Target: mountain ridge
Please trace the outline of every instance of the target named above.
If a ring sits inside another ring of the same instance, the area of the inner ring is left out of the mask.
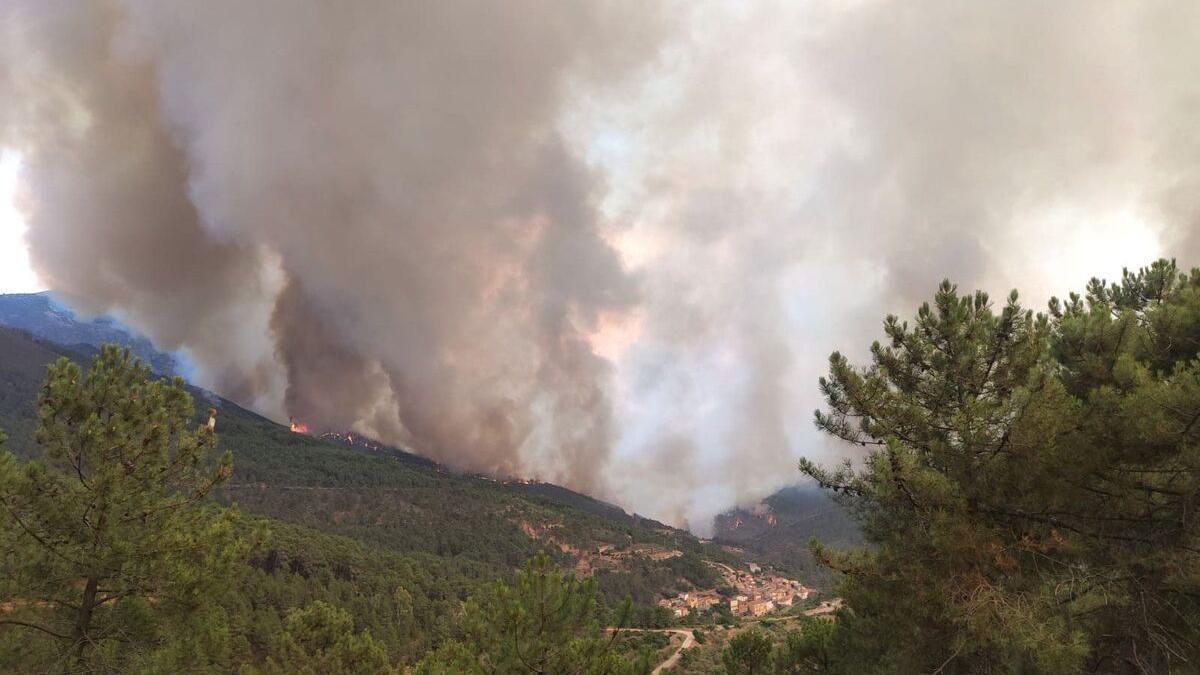
[[[841,507],[811,486],[791,485],[761,500],[761,505],[774,505],[790,514],[783,526],[794,528],[806,519],[810,524],[799,533],[787,537],[783,528],[761,528],[753,509],[732,508],[716,516],[713,523],[713,539],[719,543],[742,547],[774,559],[776,563],[787,567],[787,562],[777,552],[807,557],[807,541],[814,535],[830,543],[855,545],[861,542],[855,526]],[[128,347],[157,373],[169,376],[178,372],[178,361],[173,355],[156,349],[148,339],[107,316],[84,319],[54,299],[51,291],[0,295],[0,324],[27,331],[33,338],[64,347],[82,358],[89,356],[103,343],[112,342]],[[532,495],[550,495],[596,514],[632,515],[664,528],[672,527],[636,513],[628,514],[623,507],[554,484],[511,478],[502,482]],[[399,461],[449,470],[429,458],[355,434],[331,432],[321,437],[360,450],[366,448]],[[197,399],[214,400],[217,394],[193,387]],[[741,533],[732,525],[740,518],[752,526]],[[239,406],[241,412],[267,422],[267,418]],[[806,562],[801,568],[809,572],[813,567]]]
[[[38,338],[82,352],[88,353],[106,343],[114,343],[127,347],[157,374],[169,376],[180,374],[180,367],[176,356],[157,349],[149,339],[126,327],[113,317],[105,315],[84,319],[55,299],[51,290],[37,293],[0,294],[0,324],[25,331]]]
[[[216,428],[220,446],[233,454],[233,476],[214,496],[220,504],[236,504],[246,519],[247,532],[267,532],[250,553],[250,576],[239,580],[221,600],[233,617],[256,617],[241,627],[252,651],[267,651],[289,609],[320,599],[351,610],[357,626],[384,640],[395,659],[411,662],[445,635],[463,600],[485,583],[508,578],[534,554],[545,552],[559,568],[596,580],[603,612],[615,612],[626,597],[633,601],[632,625],[664,628],[688,614],[688,594],[720,602],[723,593],[737,593],[724,570],[749,571],[752,562],[765,568],[759,578],[774,585],[784,574],[812,587],[826,585],[805,560],[798,564],[753,542],[710,541],[568,488],[538,481],[509,480],[459,473],[419,456],[356,435],[332,433],[323,437],[298,433],[208,391],[190,387],[196,403],[196,424],[204,422],[210,405],[218,410]],[[0,426],[9,437],[4,447],[24,459],[36,458],[36,401],[49,364],[63,356],[86,366],[96,345],[62,345],[26,330],[0,325]],[[697,611],[687,621],[728,621],[729,607],[721,604]],[[108,339],[109,333],[66,327],[58,336]]]

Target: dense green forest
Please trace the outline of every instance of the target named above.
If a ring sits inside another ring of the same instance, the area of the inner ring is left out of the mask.
[[[490,479],[458,474],[397,451],[375,452],[293,432],[199,389],[179,389],[196,400],[187,416],[189,424],[204,426],[210,405],[219,413],[212,453],[227,452],[233,470],[205,490],[207,506],[237,504],[238,563],[220,571],[220,581],[204,591],[216,603],[206,608],[210,619],[187,650],[176,644],[169,655],[162,636],[141,636],[157,646],[156,659],[181,659],[194,668],[264,667],[269,657],[285,649],[286,628],[294,613],[319,604],[351,616],[353,633],[369,634],[393,665],[411,664],[454,633],[466,600],[498,580],[512,580],[514,571],[541,552],[561,568],[571,562],[558,543],[593,549],[597,542],[658,545],[685,551],[683,556],[659,562],[635,555],[624,570],[601,570],[594,582],[595,619],[603,624],[664,625],[669,621],[655,601],[701,583],[714,584],[708,560],[737,564],[738,559],[713,545],[703,545],[691,535],[557,486],[533,483],[504,484]],[[47,460],[44,434],[37,432],[45,404],[47,368],[63,355],[80,364],[88,360],[74,351],[34,339],[21,332],[0,328],[0,427],[9,432],[5,450],[13,452],[10,474],[26,460]],[[32,636],[13,622],[45,612],[44,601],[29,602],[29,582],[12,573],[1,587],[5,623],[0,623],[0,670],[48,670],[62,647],[46,633]],[[532,538],[519,527],[522,522],[555,532],[555,545]],[[3,541],[9,562],[22,555],[19,538]],[[159,660],[118,665],[154,669]],[[333,621],[327,611],[312,611]]]

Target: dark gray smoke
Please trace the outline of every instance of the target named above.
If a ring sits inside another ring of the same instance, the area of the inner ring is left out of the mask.
[[[1200,263],[1200,137],[1193,119],[1200,93],[1200,11],[1190,4],[1105,2],[603,3],[312,1],[9,0],[0,4],[0,146],[20,152],[32,259],[43,282],[86,311],[116,313],[167,349],[184,348],[197,364],[199,382],[283,420],[291,415],[315,428],[354,428],[460,467],[560,481],[703,531],[711,514],[795,480],[795,456],[839,454],[810,428],[817,376],[834,348],[861,356],[886,312],[908,314],[944,276],[1000,294],[1019,286],[1030,304],[1163,253]]]

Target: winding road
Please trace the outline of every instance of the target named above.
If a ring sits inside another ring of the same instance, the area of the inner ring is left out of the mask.
[[[695,646],[696,644],[693,631],[684,629],[652,629],[622,628],[620,632],[652,632],[682,635],[684,639],[681,645],[672,655],[662,662],[652,671],[652,675],[658,675],[663,671],[676,665],[682,654],[682,652]],[[615,629],[610,628],[606,630],[611,631]]]
[[[680,658],[684,650],[692,648],[695,644],[694,633],[690,630],[667,630],[670,632],[684,635],[684,639],[678,650],[677,650],[667,659],[661,663],[652,671],[652,675],[658,675],[663,671],[674,666]]]

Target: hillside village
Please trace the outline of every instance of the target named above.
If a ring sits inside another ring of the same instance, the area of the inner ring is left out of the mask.
[[[709,610],[719,605],[727,605],[730,615],[758,617],[791,607],[796,600],[807,600],[814,591],[797,580],[766,571],[754,562],[746,562],[746,569],[737,569],[725,564],[712,561],[704,561],[719,573],[721,581],[720,588],[694,589],[658,601],[659,606],[669,611],[676,620]],[[523,520],[519,525],[522,531],[531,538],[549,543],[574,559],[573,572],[582,579],[590,577],[600,570],[621,570],[633,558],[640,557],[659,562],[682,556],[682,551],[651,543],[633,543],[621,545],[610,543],[601,543],[590,549],[584,549],[566,542],[555,535],[555,525],[536,526]]]
[[[724,584],[735,591],[733,595],[725,597],[715,589],[695,592],[680,593],[676,597],[660,600],[659,605],[671,611],[676,618],[684,618],[695,612],[701,612],[723,603],[727,603],[732,616],[762,616],[775,611],[791,607],[797,598],[806,601],[813,591],[798,581],[765,572],[755,563],[747,563],[748,570],[736,570],[724,564],[706,561],[719,570]]]

